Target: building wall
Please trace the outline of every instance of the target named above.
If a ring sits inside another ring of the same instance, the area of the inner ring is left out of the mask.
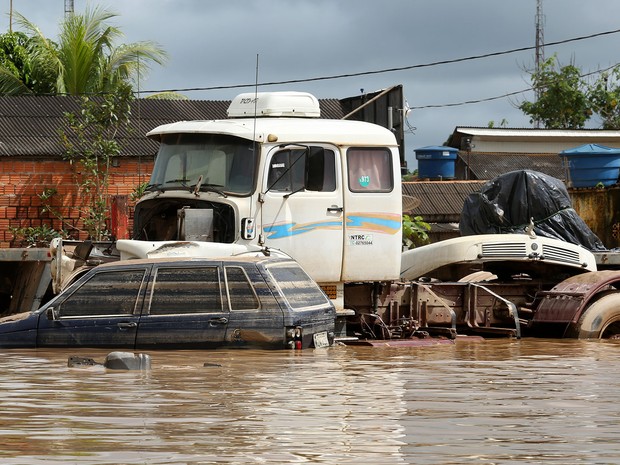
[[[59,231],[66,230],[71,238],[83,240],[87,238],[80,221],[84,207],[84,202],[80,197],[76,177],[71,165],[62,159],[32,159],[17,157],[2,157],[0,161],[0,248],[25,246],[15,239],[9,228],[40,227],[44,225]],[[129,196],[140,183],[148,181],[153,165],[152,160],[145,161],[134,157],[119,158],[119,167],[110,167],[110,177],[109,196]],[[57,193],[51,199],[49,203],[65,220],[65,222],[46,210],[43,202],[39,196],[47,189],[55,189]],[[133,203],[129,202],[129,228],[131,229],[133,217]]]
[[[472,141],[474,145],[474,150],[479,153],[513,153],[536,154],[559,154],[561,151],[574,148],[589,142],[584,142],[581,140],[559,140],[561,141],[548,140],[486,140],[474,137]],[[620,145],[617,141],[608,141],[607,147],[616,147]]]

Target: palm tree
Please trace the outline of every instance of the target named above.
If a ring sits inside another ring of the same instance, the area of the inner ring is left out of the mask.
[[[65,17],[61,24],[58,42],[51,41],[42,34],[38,27],[19,14],[16,14],[16,21],[26,32],[30,39],[25,46],[31,70],[34,74],[33,79],[38,82],[44,80],[51,81],[50,86],[56,93],[76,95],[113,91],[120,83],[134,83],[139,73],[143,76],[152,63],[163,64],[167,55],[156,43],[149,41],[139,42],[115,46],[115,41],[123,37],[118,28],[109,25],[105,22],[118,15],[98,7],[93,9],[87,8],[84,14],[72,14]],[[0,94],[15,94],[36,93],[36,90],[12,70],[0,62]]]

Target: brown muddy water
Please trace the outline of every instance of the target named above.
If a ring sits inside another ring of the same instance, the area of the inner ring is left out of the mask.
[[[75,350],[0,350],[0,464],[315,464],[611,464],[620,463],[620,342],[525,340],[489,340],[419,348],[337,347],[299,352],[275,351],[151,352],[152,369],[147,372],[112,371],[101,368],[67,368],[69,355],[89,356],[101,362],[109,351]]]

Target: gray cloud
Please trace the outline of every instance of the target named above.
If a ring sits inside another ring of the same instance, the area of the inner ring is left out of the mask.
[[[536,0],[480,0],[240,0],[109,0],[94,2],[119,13],[115,21],[129,41],[152,40],[161,44],[171,57],[167,66],[153,69],[140,85],[143,90],[175,89],[254,83],[257,54],[259,59],[259,82],[282,81],[354,73],[415,65],[534,45]],[[320,98],[353,96],[363,90],[372,91],[402,83],[410,106],[434,105],[493,97],[527,88],[530,84],[527,70],[533,67],[535,52],[531,51],[442,66],[276,87],[272,90],[292,89],[313,92]],[[408,159],[413,160],[413,148],[441,144],[457,125],[486,126],[488,122],[506,119],[512,127],[529,126],[528,119],[514,106],[532,93],[485,103],[455,107],[413,110],[409,122],[418,129],[407,140]],[[545,40],[549,42],[616,29],[620,6],[618,0],[544,0]],[[563,64],[572,61],[586,72],[620,62],[618,34],[546,48],[546,57],[556,53]],[[47,36],[55,37],[64,7],[63,0],[13,0],[13,7],[40,27]],[[247,89],[189,92],[191,99],[228,99]],[[8,2],[4,2],[7,14],[0,19],[0,29],[8,30]],[[76,11],[84,10],[87,1],[75,0]]]

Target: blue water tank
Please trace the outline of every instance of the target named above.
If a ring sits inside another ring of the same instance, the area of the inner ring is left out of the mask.
[[[601,184],[604,186],[610,186],[618,182],[620,171],[620,149],[607,147],[596,144],[587,144],[582,146],[562,151],[559,155],[569,167],[570,185],[577,188],[584,187],[594,187]]]
[[[418,164],[418,177],[421,179],[454,179],[455,175],[455,165],[458,149],[444,146],[428,146],[414,150]]]

